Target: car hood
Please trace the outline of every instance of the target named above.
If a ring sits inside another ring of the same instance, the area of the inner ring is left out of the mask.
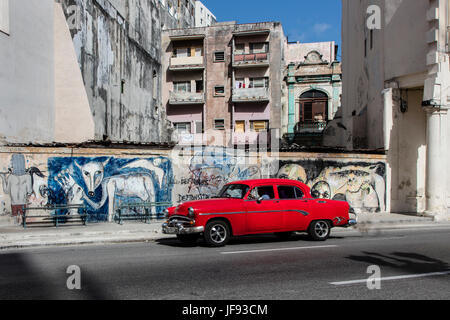
[[[242,202],[245,201],[241,199],[219,198],[217,199],[213,199],[192,201],[181,204],[175,208],[174,213],[176,215],[181,215],[186,216],[188,213],[188,209],[192,207],[195,211],[195,213],[214,213],[227,212],[230,210],[235,210],[239,208],[240,203],[242,209]]]

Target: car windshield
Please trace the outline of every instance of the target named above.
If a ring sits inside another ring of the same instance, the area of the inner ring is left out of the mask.
[[[245,185],[237,184],[231,184],[233,185],[228,185],[224,186],[224,187],[217,197],[218,198],[228,198],[243,199],[247,193],[249,189],[249,186]]]

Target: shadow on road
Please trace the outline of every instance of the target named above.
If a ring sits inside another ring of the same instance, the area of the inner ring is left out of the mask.
[[[271,234],[259,235],[254,235],[238,237],[232,238],[228,245],[229,246],[234,246],[252,244],[277,243],[290,243],[302,241],[303,242],[317,242],[312,240],[311,240],[307,234],[298,233],[293,235],[288,239],[278,239],[275,235]],[[176,238],[157,239],[156,242],[157,244],[162,245],[173,247],[185,248],[194,247],[207,247],[206,243],[200,238],[195,244],[186,244],[182,243]],[[329,239],[342,239],[342,237],[331,236]]]
[[[30,259],[26,253],[2,253],[0,256],[0,300],[68,300],[73,299],[77,300],[81,299],[94,300],[106,300],[114,298],[106,291],[106,287],[99,283],[81,266],[81,290],[69,290],[67,287],[67,279],[72,275],[66,273],[67,267],[60,267],[60,264],[54,268],[48,269],[38,265]]]
[[[387,255],[371,252],[363,252],[364,255],[358,256],[353,255],[346,258],[354,261],[366,263],[372,265],[377,265],[381,267],[387,267],[393,270],[399,270],[411,274],[417,274],[450,271],[450,267],[447,262],[431,258],[424,255],[415,253],[395,252]]]

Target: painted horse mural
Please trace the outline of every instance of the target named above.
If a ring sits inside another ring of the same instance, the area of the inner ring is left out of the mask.
[[[55,158],[49,159],[49,167],[52,168],[51,173],[54,182],[52,186],[57,196],[52,200],[56,203],[64,202],[71,205],[87,204],[92,210],[100,216],[99,221],[105,219],[109,222],[113,221],[115,205],[118,200],[125,202],[171,202],[171,187],[169,183],[173,179],[171,165],[169,159],[158,157],[160,158],[139,159],[95,158]],[[76,214],[72,209],[68,214]],[[154,213],[154,207],[150,213]]]

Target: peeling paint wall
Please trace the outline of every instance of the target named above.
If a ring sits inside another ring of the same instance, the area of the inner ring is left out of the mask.
[[[168,142],[170,136],[165,111],[161,106],[161,24],[161,16],[165,16],[165,9],[158,0],[132,0],[128,1],[108,0],[60,0],[63,6],[72,36],[95,123],[95,140],[109,140],[115,142]],[[163,18],[175,25],[180,18],[177,15]]]

